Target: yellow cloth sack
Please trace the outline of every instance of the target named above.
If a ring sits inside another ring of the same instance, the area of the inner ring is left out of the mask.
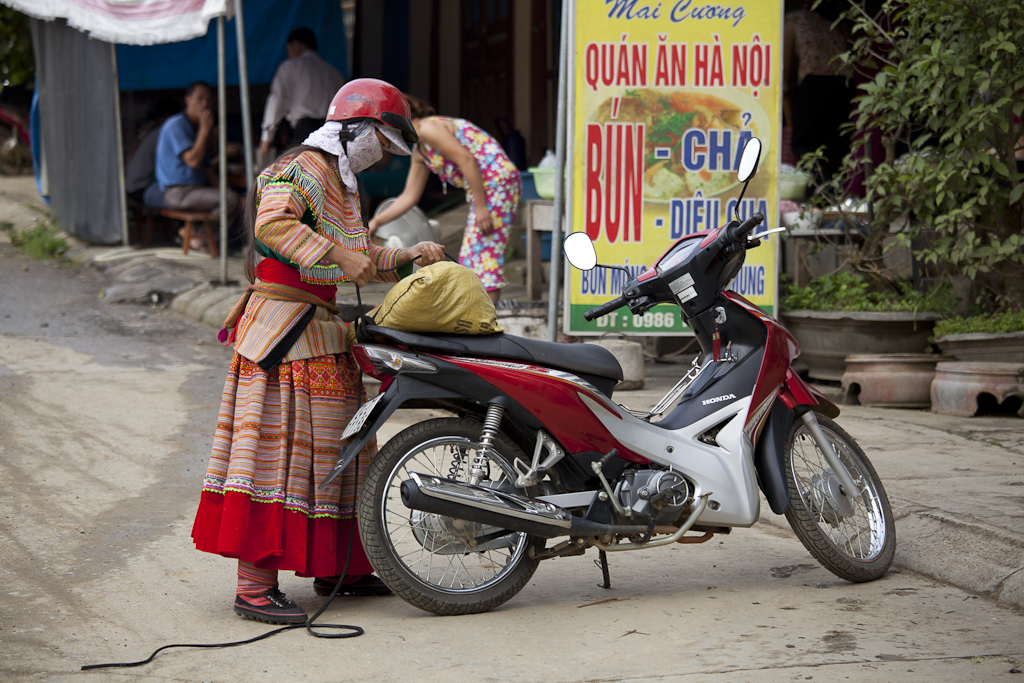
[[[477,335],[504,332],[503,328],[497,321],[495,308],[482,283],[475,273],[462,265],[449,261],[442,261],[422,268],[397,283],[386,296],[384,302],[369,314],[378,325],[404,331],[467,334]]]

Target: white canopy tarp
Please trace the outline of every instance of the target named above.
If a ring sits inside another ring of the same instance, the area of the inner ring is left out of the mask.
[[[34,18],[49,21],[59,18],[66,19],[68,25],[87,34],[92,38],[114,44],[150,45],[184,41],[206,35],[209,21],[219,16],[230,18],[233,14],[233,0],[3,0],[3,3]]]

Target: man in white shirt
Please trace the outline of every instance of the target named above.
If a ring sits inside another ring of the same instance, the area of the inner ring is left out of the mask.
[[[333,97],[346,81],[339,71],[316,53],[318,40],[309,28],[299,28],[292,31],[287,38],[286,47],[289,58],[279,66],[272,81],[270,92],[266,102],[261,134],[260,153],[265,156],[270,152],[271,143],[281,119],[287,119],[292,129],[291,144],[299,144],[311,133],[324,125],[328,108]]]

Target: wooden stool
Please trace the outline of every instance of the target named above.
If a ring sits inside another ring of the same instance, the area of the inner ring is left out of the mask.
[[[195,236],[193,232],[196,223],[202,223],[205,227],[205,239],[212,258],[218,258],[218,242],[216,232],[212,226],[219,224],[219,214],[183,211],[168,209],[162,209],[158,211],[159,215],[176,220],[183,221],[185,225],[185,230],[182,240],[183,254],[189,254],[191,237]]]

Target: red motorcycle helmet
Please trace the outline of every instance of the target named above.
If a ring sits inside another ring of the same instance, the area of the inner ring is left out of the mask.
[[[418,141],[418,136],[411,122],[411,112],[407,101],[401,91],[391,84],[379,79],[361,78],[350,81],[340,88],[332,100],[325,120],[355,123],[368,120],[374,120],[399,130],[407,143],[414,146]]]

